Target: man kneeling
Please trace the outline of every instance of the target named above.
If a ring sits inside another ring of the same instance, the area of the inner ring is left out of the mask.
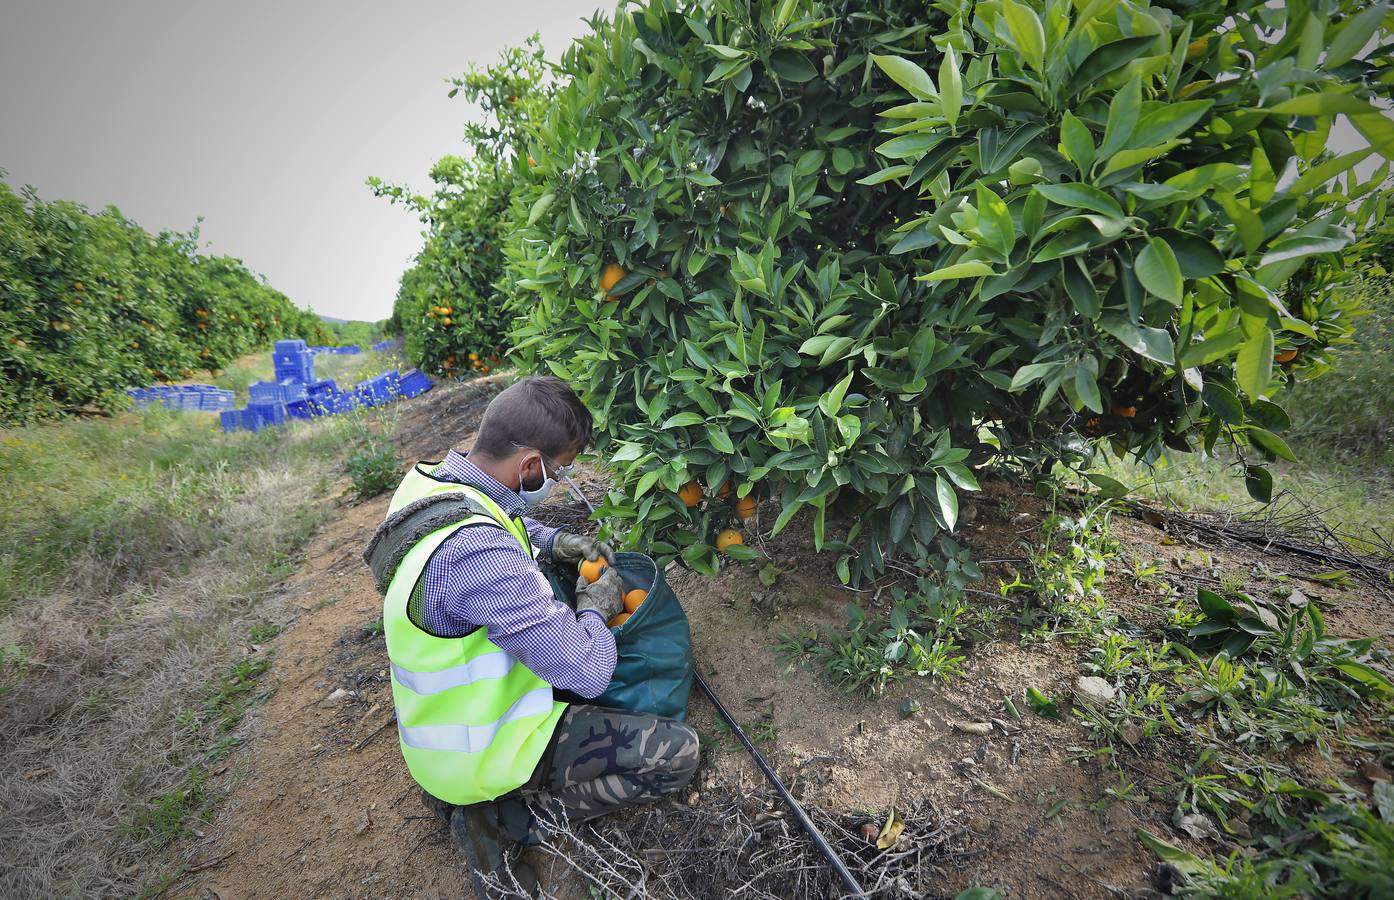
[[[663,796],[686,785],[700,760],[696,732],[674,719],[577,703],[603,694],[616,667],[616,645],[606,621],[622,610],[622,583],[614,567],[593,583],[578,582],[576,609],[556,599],[537,560],[568,564],[614,556],[609,546],[521,516],[526,508],[541,502],[591,440],[592,418],[570,386],[555,377],[530,377],[505,389],[489,404],[469,455],[452,450],[441,463],[419,463],[404,477],[365,556],[385,597],[383,619],[402,754],[430,809],[449,825],[458,847],[467,856],[477,893],[484,894],[484,878],[507,862],[522,882],[535,878],[511,851],[545,838],[547,823],[565,819],[572,824]]]

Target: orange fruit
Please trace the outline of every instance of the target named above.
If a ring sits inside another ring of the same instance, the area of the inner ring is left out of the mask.
[[[725,500],[731,496],[732,491],[731,482],[728,480],[721,485],[716,494],[718,499]]]
[[[688,508],[698,505],[702,498],[702,490],[700,485],[695,480],[689,482],[681,488],[678,494],[680,498]]]
[[[1295,348],[1287,348],[1276,353],[1274,358],[1275,362],[1282,364],[1288,363],[1297,357],[1299,351]]]
[[[647,592],[640,588],[636,588],[629,591],[625,594],[623,599],[625,610],[630,613],[634,613],[647,596]]]
[[[1121,407],[1116,407],[1113,411],[1115,415],[1124,418],[1134,418],[1137,414],[1137,409],[1133,406],[1123,406]]]
[[[716,541],[716,546],[718,550],[723,552],[730,546],[736,544],[744,544],[744,539],[740,532],[733,529],[725,529],[718,533]]]
[[[467,355],[471,362],[478,362],[479,358],[478,354],[474,352],[471,352]]]
[[[601,289],[606,292],[608,299],[619,299],[609,294],[611,289],[625,277],[628,273],[622,266],[617,263],[612,262],[605,267],[602,273],[600,283]]]
[[[756,510],[756,499],[752,496],[747,496],[738,500],[736,506],[737,515],[742,519],[748,519],[753,516]]]
[[[624,612],[618,614],[609,620],[606,624],[610,627],[617,627],[627,622],[633,613]]]
[[[443,326],[448,327],[452,326],[452,319],[449,316],[443,317],[441,321]]]
[[[579,572],[588,582],[593,583],[598,580],[603,572],[608,566],[606,562],[602,559],[596,560],[583,560],[579,567]]]
[[[442,315],[448,316],[452,314],[452,307],[441,307],[440,311]]]
[[[537,163],[536,159],[530,154],[528,154],[527,159],[528,165],[531,167],[536,167]]]
[[[490,366],[486,365],[482,365],[480,368],[481,373],[488,374],[491,370]]]

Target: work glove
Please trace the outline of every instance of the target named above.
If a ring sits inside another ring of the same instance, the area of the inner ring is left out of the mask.
[[[612,568],[615,564],[614,552],[607,544],[599,542],[588,536],[576,534],[561,530],[554,536],[551,553],[554,562],[579,564],[582,560],[594,560],[603,558]]]
[[[576,586],[576,610],[578,614],[587,609],[595,610],[607,621],[624,610],[622,597],[624,588],[623,582],[617,569],[612,566],[604,570],[599,578],[593,583],[587,581],[584,576],[579,576]]]

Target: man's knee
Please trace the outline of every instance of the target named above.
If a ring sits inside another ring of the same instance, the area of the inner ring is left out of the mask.
[[[690,726],[675,720],[666,720],[664,764],[670,775],[671,790],[675,790],[684,786],[693,778],[700,761],[700,742],[697,732]]]

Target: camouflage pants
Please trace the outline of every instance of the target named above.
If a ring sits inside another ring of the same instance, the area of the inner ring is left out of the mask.
[[[575,824],[631,806],[652,802],[685,786],[692,778],[700,760],[698,737],[693,729],[677,720],[647,714],[580,704],[569,705],[558,724],[550,746],[529,782],[518,791],[497,800],[503,832],[513,839],[529,845],[543,839],[553,823]]]

